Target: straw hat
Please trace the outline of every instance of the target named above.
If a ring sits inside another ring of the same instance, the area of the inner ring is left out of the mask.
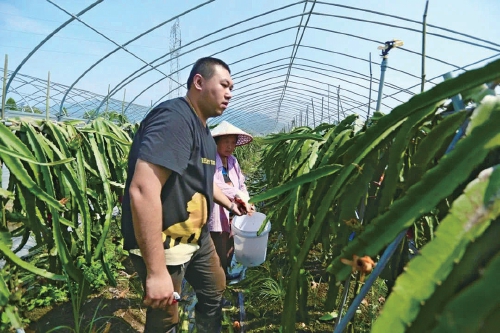
[[[230,135],[238,135],[236,146],[241,146],[249,143],[254,139],[251,135],[247,133],[235,126],[226,121],[222,121],[218,126],[211,130],[211,133],[214,138],[219,136]]]

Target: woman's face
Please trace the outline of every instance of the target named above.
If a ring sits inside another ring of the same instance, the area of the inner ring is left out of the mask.
[[[234,151],[236,147],[236,144],[238,136],[236,135],[223,135],[225,136],[220,136],[217,142],[217,151],[220,156],[226,158],[233,154]]]

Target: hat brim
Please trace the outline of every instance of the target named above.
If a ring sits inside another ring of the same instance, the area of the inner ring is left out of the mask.
[[[226,121],[222,121],[220,124],[211,131],[213,138],[228,135],[237,135],[237,139],[236,146],[241,146],[249,143],[254,139],[251,135],[247,133],[235,126]]]
[[[226,134],[221,134],[213,135],[214,138],[229,135],[237,135],[238,138],[237,139],[236,146],[242,146],[248,144],[252,141],[253,141],[253,137],[249,135],[238,133],[230,133]]]

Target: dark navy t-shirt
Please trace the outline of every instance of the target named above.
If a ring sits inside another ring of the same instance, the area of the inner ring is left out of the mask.
[[[145,161],[170,169],[172,173],[163,187],[161,193],[161,198],[163,210],[163,232],[164,248],[168,250],[180,245],[184,245],[177,248],[182,251],[185,245],[201,245],[209,237],[208,229],[206,224],[210,215],[213,204],[213,179],[215,171],[215,165],[216,145],[207,126],[203,126],[200,120],[184,98],[177,98],[162,103],[152,110],[141,123],[133,141],[129,155],[126,186],[123,201],[122,224],[122,231],[124,238],[124,248],[128,250],[138,248],[134,233],[130,204],[129,189],[138,158]]]

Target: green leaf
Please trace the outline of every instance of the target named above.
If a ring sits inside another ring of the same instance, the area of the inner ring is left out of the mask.
[[[268,137],[266,137],[263,141],[264,144],[270,144],[282,141],[293,140],[309,140],[307,139],[313,140],[322,141],[323,137],[320,135],[309,133],[299,133],[297,134],[286,134],[272,135]]]
[[[434,112],[435,108],[424,108],[410,115],[403,124],[394,139],[389,151],[389,160],[384,181],[384,185],[380,194],[379,211],[381,213],[387,209],[394,199],[397,186],[402,168],[403,168],[404,154],[421,121],[430,114]]]
[[[13,157],[17,159],[25,161],[33,164],[45,166],[53,166],[70,162],[74,160],[74,158],[65,158],[67,159],[51,162],[40,162],[25,156],[14,151],[0,146],[0,153]]]
[[[398,233],[409,227],[423,214],[430,211],[444,198],[451,194],[457,186],[463,182],[477,165],[485,158],[489,151],[500,146],[500,136],[496,121],[500,122],[500,99],[498,98],[482,105],[475,110],[486,114],[479,119],[488,118],[490,121],[470,121],[474,129],[471,134],[459,141],[454,150],[442,158],[437,166],[427,172],[421,180],[407,191],[406,195],[392,204],[389,210],[372,221],[361,235],[349,244],[342,255],[337,257],[327,270],[336,274],[338,280],[342,280],[350,272],[349,268],[340,261],[341,257],[350,258],[353,254],[360,255],[376,255],[382,248],[390,243]]]
[[[116,141],[116,142],[126,146],[130,146],[131,145],[131,141],[129,137],[128,136],[124,137],[125,136],[119,137],[115,133],[107,132],[103,130],[102,132],[94,129],[91,129],[85,128],[80,130],[82,133],[86,133],[93,134],[111,139],[112,140]],[[95,119],[97,120],[101,120],[102,122],[102,119]]]
[[[261,194],[255,196],[249,201],[253,203],[258,202],[269,199],[282,194],[301,185],[317,180],[321,178],[335,173],[339,171],[343,167],[340,165],[327,165],[329,166],[324,166],[309,172],[298,177],[289,182],[275,188],[269,190]]]
[[[0,251],[11,261],[18,266],[26,270],[43,277],[54,280],[61,281],[67,281],[67,278],[63,275],[57,275],[47,271],[39,268],[31,264],[24,261],[15,255],[15,254],[5,243],[0,243]]]
[[[3,278],[2,274],[0,274],[0,307],[2,307],[8,304],[10,293],[10,292]]]
[[[468,244],[484,232],[492,220],[500,215],[500,167],[484,170],[478,178],[469,184],[462,195],[456,199],[448,215],[444,218],[435,234],[435,238],[420,251],[420,255],[411,261],[403,274],[398,279],[391,295],[384,306],[384,310],[373,326],[372,333],[385,332],[387,327],[391,327],[391,332],[404,332],[406,328],[416,317],[420,307],[433,293],[437,285],[442,283],[453,269],[454,263],[460,261]]]
[[[477,280],[480,276],[480,272],[493,257],[500,252],[500,242],[498,242],[498,235],[500,235],[500,227],[499,218],[489,225],[490,226],[481,236],[469,245],[461,260],[455,266],[446,279],[436,289],[430,298],[425,302],[411,326],[407,329],[407,333],[412,333],[429,332],[435,327],[444,307],[458,293],[462,291]],[[492,330],[483,329],[484,332],[492,332]]]
[[[333,312],[328,313],[324,315],[319,318],[317,318],[321,321],[331,321],[337,318],[338,317],[338,313],[337,311],[333,311]]]
[[[113,203],[112,202],[112,197],[108,175],[109,175],[109,170],[104,160],[104,149],[102,141],[97,142],[97,138],[93,138],[91,133],[89,137],[89,141],[91,145],[92,149],[95,153],[95,159],[99,172],[103,186],[107,209],[102,233],[99,240],[98,244],[94,252],[93,257],[95,259],[99,258],[101,254],[107,234],[108,230],[109,230],[112,216]],[[98,127],[99,123],[95,122]]]
[[[447,305],[442,314],[439,321],[439,325],[432,332],[439,333],[470,332],[481,332],[483,324],[487,317],[494,311],[498,311],[499,306],[498,295],[500,295],[500,285],[497,280],[500,275],[500,254],[497,254],[484,270],[480,279],[461,293],[452,301]]]
[[[0,189],[0,197],[4,198],[5,199],[9,199],[13,200],[15,198],[14,193],[11,192],[5,189],[1,188]]]
[[[4,310],[13,328],[17,329],[21,329],[23,328],[22,321],[17,312],[17,308],[11,305],[7,305]]]
[[[436,158],[438,152],[443,149],[443,147],[448,145],[460,126],[464,121],[469,113],[465,111],[457,112],[445,118],[427,134],[418,146],[417,150],[411,160],[412,164],[411,169],[409,183],[408,185],[412,185],[419,180],[427,169],[429,164],[433,158]]]
[[[58,213],[50,207],[49,208],[52,218],[52,232],[53,238],[57,247],[57,253],[62,265],[69,276],[77,282],[81,282],[83,278],[82,274],[76,267],[73,262],[64,237]],[[51,144],[44,136],[37,136],[35,131],[29,124],[25,124],[26,133],[30,139],[31,145],[38,159],[45,161],[47,156],[43,153],[49,151],[60,158],[62,154],[55,145]],[[47,166],[42,166],[41,171],[43,176],[45,187],[48,193],[55,197],[55,190],[50,171]],[[75,198],[80,198],[80,205],[83,204],[80,191],[77,190],[71,187]],[[62,164],[62,170],[63,174],[69,170],[68,165]],[[57,132],[57,128],[51,124],[53,133]]]
[[[60,211],[64,210],[64,206],[53,197],[48,194],[43,190],[40,187],[31,177],[20,161],[17,159],[0,151],[0,159],[3,160],[10,172],[22,185],[34,195],[56,209]],[[11,149],[24,153],[24,155],[34,160],[33,156],[26,146],[16,137],[15,137],[5,125],[0,124],[0,141],[7,145]],[[35,168],[36,174],[38,178],[38,170]],[[27,156],[26,152],[30,152]]]

